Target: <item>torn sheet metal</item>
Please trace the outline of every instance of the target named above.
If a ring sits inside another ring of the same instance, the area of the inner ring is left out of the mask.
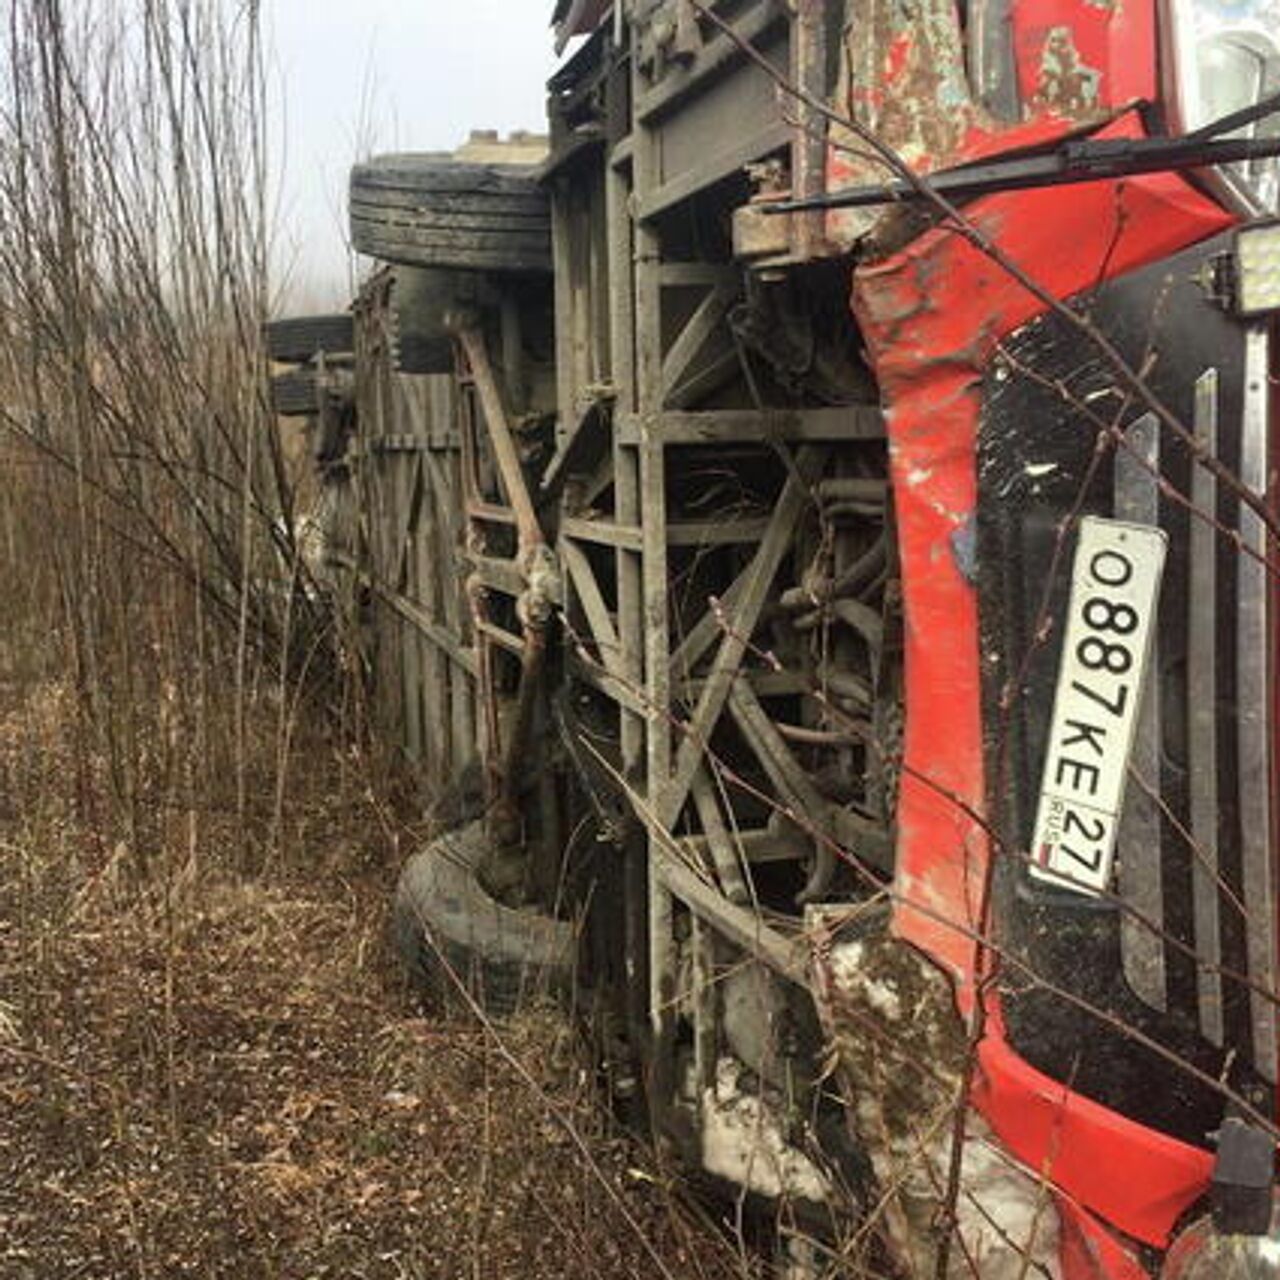
[[[946,1270],[947,1277],[983,1276],[984,1280],[1020,1280],[1027,1275],[1061,1278],[1058,1210],[1051,1186],[1004,1151],[980,1116],[971,1112],[965,1119],[958,1189],[953,1203],[949,1191],[957,1103],[961,1095],[967,1049],[965,1033],[947,976],[914,948],[889,936],[885,918],[875,926],[841,930],[841,909],[814,908],[806,919],[814,947],[815,998],[857,1143],[869,1154],[882,1198],[885,1242],[906,1274],[935,1276],[939,1263],[939,1224],[954,1212],[954,1237]]]
[[[593,31],[612,6],[611,0],[558,0],[551,19],[555,34],[555,51],[559,55],[573,37]]]

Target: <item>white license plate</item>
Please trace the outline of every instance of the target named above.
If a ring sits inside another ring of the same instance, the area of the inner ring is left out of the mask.
[[[1062,657],[1031,850],[1031,872],[1036,878],[1088,895],[1098,896],[1108,888],[1134,730],[1140,707],[1166,549],[1166,535],[1157,528],[1086,516],[1080,523]]]

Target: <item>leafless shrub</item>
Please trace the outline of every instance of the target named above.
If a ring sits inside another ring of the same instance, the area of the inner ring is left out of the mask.
[[[141,870],[164,841],[168,814],[206,808],[229,779],[240,819],[249,817],[247,710],[257,699],[275,698],[281,769],[296,708],[290,681],[324,668],[324,636],[293,539],[295,490],[265,395],[265,365],[258,338],[267,291],[265,80],[256,4],[234,9],[206,0],[89,3],[70,12],[54,0],[14,0],[0,49],[5,64],[0,109],[0,357],[7,469],[14,478],[4,494],[4,572],[29,620],[39,619],[45,653],[73,676],[79,716],[76,769],[84,799]]]

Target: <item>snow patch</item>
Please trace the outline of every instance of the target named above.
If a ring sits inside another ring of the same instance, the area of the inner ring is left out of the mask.
[[[704,1090],[701,1132],[703,1165],[711,1173],[766,1196],[800,1198],[822,1203],[830,1194],[830,1184],[814,1163],[786,1140],[779,1117],[758,1090],[748,1092],[742,1085],[743,1068],[734,1058],[722,1057],[717,1063],[714,1087]]]

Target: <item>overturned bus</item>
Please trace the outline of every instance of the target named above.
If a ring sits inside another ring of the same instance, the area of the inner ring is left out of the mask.
[[[1276,621],[1272,315],[1279,302],[1280,11],[1271,0],[919,0],[560,0],[553,19],[565,59],[549,86],[549,135],[474,136],[459,153],[378,156],[351,173],[352,243],[376,262],[348,318],[293,344],[290,411],[314,419],[331,590],[359,633],[375,701],[437,802],[441,836],[405,867],[395,914],[405,955],[429,985],[460,979],[501,1009],[539,980],[570,994],[592,1032],[606,1085],[705,1177],[779,1213],[793,1266],[880,1274],[1121,1280],[1280,1275],[1274,1184],[1277,1128]]]

